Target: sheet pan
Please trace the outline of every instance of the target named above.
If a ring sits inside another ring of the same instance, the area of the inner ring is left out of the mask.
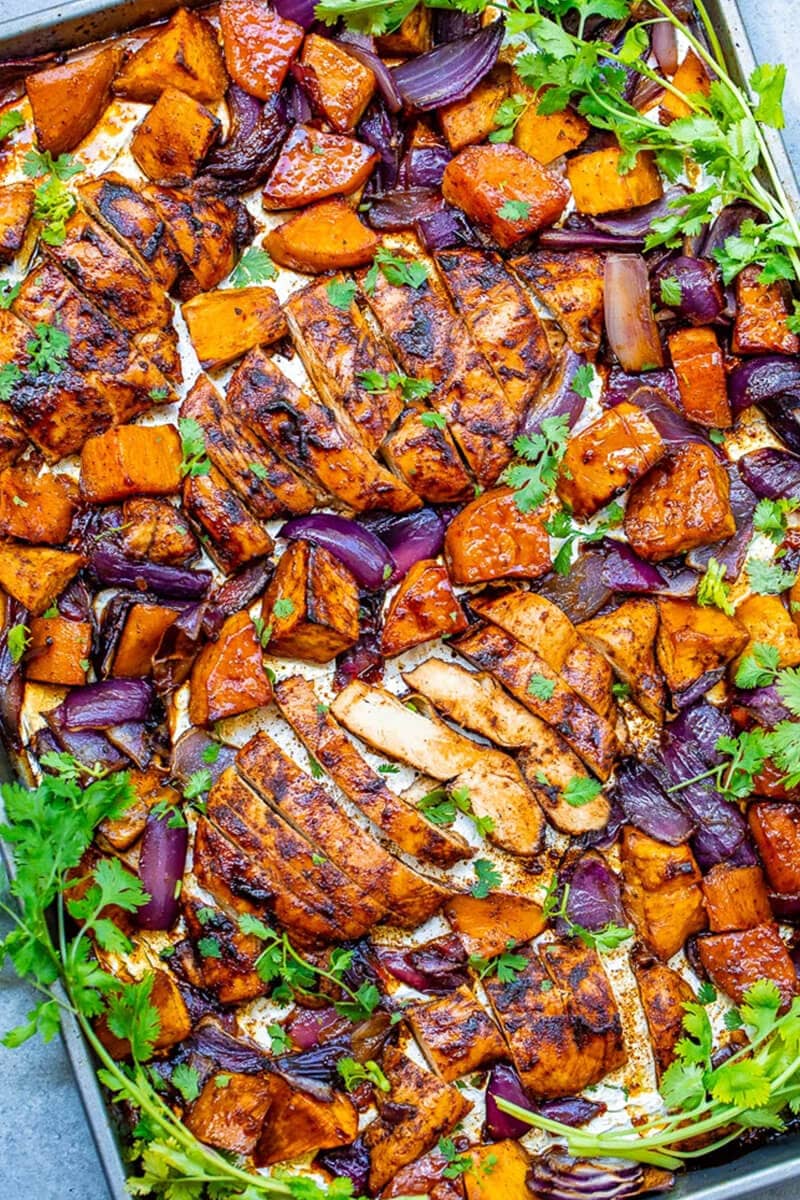
[[[0,7],[0,60],[77,46],[145,23],[175,9],[177,0],[72,0],[31,10],[28,0],[2,0]],[[795,1180],[800,1197],[800,1134],[788,1135],[747,1154],[731,1154],[730,1163],[697,1169],[679,1177],[675,1190],[668,1194],[676,1200],[732,1200],[756,1195],[768,1187]],[[129,1200],[118,1140],[95,1075],[92,1057],[75,1020],[63,1020],[62,1037],[109,1188],[112,1200]],[[737,83],[745,81],[755,66],[755,59],[736,0],[705,0],[732,76]],[[797,178],[782,138],[776,131],[764,131],[780,178],[795,207],[800,209],[800,193]],[[0,779],[10,778],[10,766],[0,746]],[[198,7],[209,0],[182,0],[187,7]]]

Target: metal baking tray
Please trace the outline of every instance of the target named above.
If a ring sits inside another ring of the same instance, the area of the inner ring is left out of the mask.
[[[0,0],[0,60],[72,48],[146,23],[174,10],[178,0],[70,0],[30,10],[28,0]],[[730,1162],[693,1170],[679,1177],[675,1189],[668,1194],[676,1200],[732,1200],[755,1195],[763,1189],[795,1180],[800,1197],[800,1134],[785,1136],[746,1154],[732,1153]],[[95,1074],[93,1059],[74,1018],[62,1018],[62,1037],[112,1200],[129,1200],[119,1142]],[[732,77],[738,84],[746,81],[757,63],[736,0],[705,0]],[[795,207],[800,209],[800,188],[784,142],[776,131],[764,131],[780,179]],[[0,780],[10,778],[11,767],[0,745]],[[200,7],[209,0],[180,0],[186,7]]]

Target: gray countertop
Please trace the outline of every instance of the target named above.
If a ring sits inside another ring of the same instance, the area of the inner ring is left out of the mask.
[[[44,1047],[36,1040],[13,1052],[0,1048],[0,1195],[6,1200],[29,1197],[39,1200],[108,1200],[108,1194],[61,1043],[57,1040]],[[787,0],[739,0],[757,58],[761,61],[788,61],[790,70],[786,101],[788,120],[786,138],[795,163],[800,163],[800,75],[791,58],[795,45],[788,22],[793,5]],[[20,1023],[34,1002],[32,993],[7,969],[0,974],[0,1032]],[[762,1191],[758,1200],[797,1200],[797,1183]],[[0,921],[0,933],[6,932]]]

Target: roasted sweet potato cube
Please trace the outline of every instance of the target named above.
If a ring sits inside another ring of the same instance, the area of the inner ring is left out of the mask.
[[[277,161],[262,193],[262,205],[267,211],[296,208],[333,196],[350,194],[362,186],[370,174],[378,158],[378,151],[348,136],[324,133],[305,125],[295,125],[284,143]]]
[[[272,693],[271,686],[264,667],[262,649],[254,625],[247,611],[242,611],[227,618],[216,641],[205,646],[195,661],[191,675],[189,713],[193,724],[204,726],[224,718],[246,712],[269,703]]]
[[[625,826],[622,844],[623,901],[641,939],[656,956],[665,961],[680,949],[689,935],[706,928],[706,920],[700,872],[688,845],[668,846],[642,833],[631,826]]]
[[[265,627],[272,627],[268,647],[271,654],[314,662],[327,663],[357,640],[359,629],[358,586],[353,576],[340,561],[324,549],[303,541],[291,542],[280,559],[274,576],[264,596],[262,612]]]
[[[546,924],[540,905],[522,896],[493,891],[487,898],[477,898],[468,893],[453,896],[445,905],[444,911],[450,924],[460,936],[468,955],[475,955],[482,958],[491,958],[504,952],[510,943],[519,944],[529,941],[540,933]]]
[[[11,542],[1,542],[0,547],[0,586],[35,616],[47,610],[85,563],[85,558],[81,554]]]
[[[415,1005],[406,1010],[413,1033],[430,1067],[444,1080],[450,1082],[463,1075],[486,1068],[506,1053],[505,1042],[496,1024],[465,984],[453,992],[426,1003]]]
[[[25,655],[25,673],[27,678],[40,682],[69,686],[79,686],[85,683],[87,661],[91,652],[92,640],[92,626],[88,623],[68,620],[59,616],[33,618],[30,622],[30,644]]]
[[[166,87],[136,130],[131,143],[131,153],[144,174],[152,179],[172,183],[193,177],[219,134],[220,121],[197,100],[173,87]]]
[[[116,77],[113,91],[129,99],[145,102],[155,101],[165,87],[172,86],[203,102],[221,99],[227,87],[228,82],[222,55],[213,25],[193,11],[181,8],[130,58]]]
[[[656,664],[655,643],[659,620],[658,609],[650,600],[630,599],[611,612],[591,619],[578,626],[578,633],[607,659],[620,679],[630,686],[633,698],[648,716],[659,721],[663,715],[664,699],[663,683]]]
[[[484,141],[495,128],[495,115],[500,104],[510,93],[510,70],[504,63],[496,67],[463,99],[441,107],[438,111],[441,127],[450,149],[456,153],[469,145]]]
[[[620,492],[645,474],[665,454],[665,446],[659,432],[641,408],[628,402],[623,402],[605,413],[580,433],[570,438],[562,462],[557,488],[559,496],[572,510],[578,519],[586,519],[594,515]]]
[[[253,1155],[255,1164],[260,1167],[271,1165],[306,1153],[348,1144],[353,1141],[358,1131],[358,1112],[350,1098],[341,1092],[333,1091],[329,1099],[312,1095],[282,1081],[282,1088],[274,1092],[261,1135]]]
[[[326,200],[302,210],[269,232],[264,239],[264,245],[276,262],[288,268],[309,274],[313,274],[366,265],[372,261],[378,245],[378,236],[365,226],[347,202],[340,199]]]
[[[800,662],[800,635],[791,615],[779,596],[757,594],[753,593],[739,604],[736,610],[736,619],[746,628],[750,641],[742,652],[742,657],[752,652],[753,645],[757,643],[770,645],[779,651],[778,665],[782,668],[797,666]]]
[[[192,1028],[192,1023],[188,1010],[175,981],[165,970],[152,971],[153,981],[150,997],[150,1003],[157,1011],[159,1023],[159,1031],[153,1045],[157,1050],[166,1049],[188,1038]],[[101,1017],[96,1026],[96,1033],[110,1054],[116,1059],[124,1059],[130,1056],[130,1046],[127,1039],[120,1039],[110,1031],[105,1017]]]
[[[422,2],[414,8],[395,31],[380,36],[377,40],[379,51],[388,55],[418,55],[432,48],[432,13]]]
[[[99,503],[123,499],[141,494],[166,495],[177,492],[180,488],[182,455],[180,438],[175,427],[171,425],[149,426],[126,425],[117,427],[87,441],[81,450],[80,485],[82,494],[87,501]]]
[[[529,235],[556,222],[566,208],[569,192],[563,179],[517,147],[509,144],[486,144],[467,147],[448,163],[444,173],[442,188],[444,198],[486,229],[502,248],[508,248]]]
[[[385,616],[381,642],[381,651],[387,657],[391,657],[424,642],[444,635],[462,632],[468,625],[467,619],[453,590],[446,568],[432,559],[424,559],[414,564],[401,582]]]
[[[770,885],[774,891],[787,894],[800,893],[800,806],[791,802],[786,803],[763,801],[758,801],[748,808],[748,819],[751,831],[758,847]]]
[[[153,658],[167,629],[173,624],[178,614],[176,610],[154,604],[143,603],[132,605],[129,611],[115,650],[110,674],[115,677],[144,677],[152,672]]]
[[[184,1119],[187,1128],[203,1143],[238,1155],[248,1155],[253,1151],[260,1135],[266,1114],[276,1093],[282,1092],[286,1085],[276,1075],[264,1073],[260,1074],[226,1073],[211,1076]]]
[[[360,119],[375,90],[376,83],[373,71],[347,53],[346,48],[326,37],[310,33],[306,36],[300,61],[303,67],[312,72],[315,79],[317,97],[327,122],[338,132],[345,133],[353,130]]]
[[[506,1140],[472,1148],[469,1153],[474,1165],[463,1175],[466,1200],[496,1200],[500,1197],[504,1200],[531,1200],[532,1193],[527,1180],[532,1164],[530,1153],[517,1141]]]
[[[183,496],[184,507],[193,520],[199,524],[209,539],[206,545],[207,552],[224,572],[230,572],[247,563],[270,553],[274,544],[266,530],[251,514],[235,491],[229,486],[224,476],[213,465],[207,474],[195,476],[189,475],[184,483]]]
[[[516,503],[512,489],[501,488],[485,492],[465,506],[448,526],[445,538],[445,554],[452,580],[458,584],[469,584],[504,578],[537,578],[550,571],[551,561],[549,540],[541,516],[534,512],[522,513]]]
[[[742,355],[776,353],[795,355],[800,348],[800,338],[787,327],[787,319],[791,311],[791,299],[788,284],[783,279],[770,284],[760,283],[761,267],[754,265],[745,268],[736,278],[736,307],[732,343],[732,353]]]
[[[32,214],[34,198],[34,185],[26,180],[0,187],[0,263],[9,263],[22,247],[28,223]]]
[[[704,674],[715,670],[735,657],[746,645],[747,634],[737,619],[728,616],[715,607],[702,607],[687,599],[660,598],[658,602],[660,619],[656,646],[658,661],[670,690],[678,696]]]
[[[565,154],[579,147],[588,137],[590,127],[585,119],[570,108],[550,114],[542,114],[539,110],[541,99],[546,92],[544,88],[538,96],[515,78],[511,91],[526,96],[530,101],[517,122],[513,138],[514,143],[544,166]]]
[[[200,293],[180,306],[194,347],[202,366],[207,369],[215,369],[233,361],[254,347],[278,341],[286,335],[287,327],[278,298],[273,289],[265,285]]]
[[[592,250],[556,251],[540,249],[511,261],[511,267],[537,298],[551,312],[566,336],[570,348],[577,354],[585,354],[592,358],[596,357],[603,331],[604,313],[604,257]]]
[[[112,44],[88,54],[84,54],[26,77],[25,86],[32,110],[38,145],[41,150],[50,152],[54,157],[74,149],[95,126],[109,101],[112,81],[120,65],[123,53],[121,47]]]
[[[630,960],[634,971],[652,1045],[658,1079],[674,1060],[676,1043],[685,1035],[683,1020],[686,1014],[685,1004],[696,999],[691,987],[678,972],[643,953],[634,952]]]
[[[798,983],[794,964],[775,924],[766,923],[747,930],[712,934],[698,939],[697,946],[701,961],[713,984],[738,1004],[743,1002],[747,990],[758,981],[766,979],[777,986],[781,995],[783,1010],[787,1008],[798,991]]]
[[[678,329],[668,337],[668,343],[673,366],[677,377],[682,407],[688,418],[701,425],[723,429],[729,427],[732,421],[722,354],[715,331],[709,327]]]
[[[636,553],[649,561],[658,562],[690,549],[729,537],[737,530],[730,504],[730,486],[728,474],[716,458],[710,446],[692,443],[673,450],[632,488],[626,510],[624,525],[626,535]]]
[[[70,476],[48,472],[38,475],[35,467],[23,465],[8,468],[0,473],[0,535],[30,542],[57,545],[64,542],[68,536],[77,505],[77,490]]]
[[[747,929],[772,921],[772,912],[763,872],[760,866],[737,867],[724,863],[717,863],[702,880],[709,926],[712,932],[721,932]],[[753,808],[761,807],[757,803]]]
[[[578,212],[596,215],[614,211],[625,211],[640,207],[660,198],[663,191],[661,178],[652,155],[647,152],[640,152],[632,169],[621,175],[619,169],[622,151],[614,146],[571,157],[567,164],[567,175]]]
[[[167,501],[157,498],[138,498],[125,501],[123,508],[121,539],[125,551],[133,557],[145,558],[153,562],[175,565],[184,564],[198,554],[198,544],[188,525],[182,512]]]
[[[284,18],[259,0],[222,0],[220,7],[220,22],[227,68],[232,79],[247,92],[264,100],[276,93],[280,88],[303,40],[304,34],[303,28],[292,21]]]
[[[672,80],[675,87],[686,96],[701,95],[708,95],[710,88],[710,79],[703,63],[692,49],[688,49]],[[689,105],[673,92],[665,91],[659,107],[663,123],[667,123],[676,117],[689,117],[692,111]]]

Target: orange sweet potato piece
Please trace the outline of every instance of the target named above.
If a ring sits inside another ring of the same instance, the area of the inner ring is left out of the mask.
[[[392,599],[384,621],[380,651],[388,658],[424,642],[443,635],[459,633],[467,628],[467,619],[453,590],[446,568],[432,559],[424,559],[414,564],[406,575]]]
[[[692,443],[671,452],[631,489],[623,528],[633,548],[641,557],[657,563],[684,551],[732,536],[737,527],[731,510],[729,477],[709,446]]]
[[[254,1163],[260,1167],[295,1158],[299,1155],[352,1142],[358,1131],[358,1112],[350,1098],[341,1092],[333,1091],[330,1098],[319,1098],[281,1081],[282,1087],[273,1092],[272,1099],[254,1155]]]
[[[194,347],[202,366],[207,369],[215,369],[235,360],[254,347],[273,343],[286,335],[287,327],[278,296],[271,288],[264,286],[241,287],[200,293],[180,306]]]
[[[81,450],[80,485],[83,496],[91,502],[105,502],[142,494],[167,495],[178,491],[181,483],[182,446],[177,431],[173,425],[150,426],[127,425],[117,427],[87,441]]]
[[[710,929],[714,932],[748,929],[772,920],[772,912],[763,872],[760,866],[738,867],[718,862],[703,879],[703,888]]]
[[[465,506],[447,527],[444,550],[451,577],[455,583],[468,584],[503,578],[538,578],[551,570],[550,541],[541,518],[536,512],[522,513],[518,507],[512,489],[500,488],[485,492]]]
[[[303,40],[304,32],[301,26],[281,16],[260,0],[222,0],[220,7],[220,22],[227,68],[233,80],[250,94],[266,100],[279,90]]]
[[[448,163],[444,173],[442,191],[446,200],[465,211],[470,218],[485,227],[502,248],[508,248],[529,235],[556,222],[562,214],[569,197],[569,190],[561,177],[540,164],[517,146],[505,144],[488,144],[467,147]]]
[[[639,153],[632,169],[623,175],[618,171],[622,151],[616,147],[609,147],[570,158],[567,164],[567,173],[577,209],[580,213],[599,214],[614,211],[622,211],[640,207],[660,198],[663,191],[661,178],[652,156],[646,152]]]
[[[388,34],[381,35],[377,40],[379,52],[391,55],[417,55],[430,50],[432,46],[432,13],[424,4],[419,4],[402,22],[398,29]]]
[[[69,476],[47,472],[39,476],[35,467],[26,464],[8,468],[0,473],[0,535],[38,544],[57,545],[66,541],[77,505],[77,489]]]
[[[32,214],[34,198],[34,184],[28,180],[0,186],[0,263],[9,263],[22,247],[28,223]]]
[[[743,650],[747,643],[747,632],[738,619],[729,616],[712,606],[699,606],[689,599],[661,597],[658,602],[660,618],[656,644],[657,658],[668,685],[674,694],[680,694],[704,674],[714,670],[727,663]]]
[[[683,409],[690,419],[702,425],[724,429],[732,425],[732,417],[728,398],[722,352],[715,331],[709,327],[678,329],[668,337],[668,343],[673,366],[677,377]]]
[[[262,614],[265,626],[272,628],[268,646],[270,654],[314,662],[327,663],[357,640],[359,629],[358,586],[353,576],[341,562],[324,549],[303,541],[291,542],[280,560],[274,576],[264,596]]]
[[[674,86],[686,96],[699,95],[709,95],[710,80],[704,64],[692,50],[688,49],[672,80]],[[667,123],[676,117],[688,117],[691,113],[690,105],[671,92],[665,90],[660,107],[662,123]]]
[[[376,83],[373,71],[346,52],[345,48],[328,38],[311,32],[306,36],[300,63],[314,73],[320,104],[327,122],[337,131],[344,133],[353,130],[360,119],[375,90]]]
[[[85,558],[80,554],[35,546],[28,546],[21,543],[3,542],[0,546],[0,587],[17,600],[35,616],[47,610],[85,563]]]
[[[191,674],[189,712],[192,723],[204,726],[224,718],[242,713],[269,703],[272,695],[272,689],[264,668],[262,649],[249,613],[244,611],[233,615],[226,620],[216,641],[205,646],[195,661]]]
[[[746,930],[713,934],[697,939],[697,947],[701,961],[713,984],[737,1003],[742,1002],[748,989],[759,980],[767,979],[776,984],[781,994],[783,1008],[787,1007],[798,990],[797,976],[794,966],[776,925],[765,923]]]
[[[580,520],[591,517],[617,494],[646,473],[664,455],[665,447],[660,434],[643,410],[631,403],[623,402],[605,413],[579,434],[570,438],[562,463],[557,488],[559,497],[568,505]]]
[[[143,677],[151,674],[154,656],[165,632],[173,623],[178,615],[175,610],[155,604],[143,603],[133,605],[129,611],[116,648],[110,673],[114,677]]]
[[[519,944],[529,941],[540,933],[546,924],[540,906],[523,896],[494,892],[485,898],[477,898],[466,892],[453,896],[445,905],[444,912],[451,925],[460,936],[468,955],[491,958],[505,951],[509,942]]]
[[[59,616],[32,618],[30,622],[30,642],[25,659],[25,673],[27,678],[35,681],[66,686],[79,686],[85,683],[86,669],[85,664],[91,652],[92,640],[92,626],[88,623],[68,620]]]
[[[131,143],[131,153],[142,171],[151,179],[172,183],[194,175],[219,134],[220,121],[197,100],[173,87],[166,87],[136,130]]]
[[[473,1167],[463,1175],[466,1200],[496,1200],[499,1196],[505,1200],[531,1200],[533,1194],[528,1184],[528,1177],[532,1164],[530,1153],[516,1140],[505,1140],[487,1145],[471,1148],[469,1154],[473,1162]]]
[[[372,261],[378,245],[378,236],[364,224],[346,201],[336,198],[318,203],[300,211],[265,236],[264,245],[276,262],[285,267],[309,274],[313,274],[367,265]]]
[[[767,643],[778,651],[778,666],[782,668],[800,666],[800,636],[790,613],[779,596],[752,593],[736,607],[736,617],[748,633],[750,641],[742,653],[742,657],[751,652],[754,643]]]
[[[192,1022],[185,1003],[175,980],[165,970],[155,970],[150,999],[150,1003],[158,1012],[159,1030],[154,1042],[155,1049],[165,1049],[186,1039],[192,1031]],[[102,1016],[96,1026],[96,1033],[105,1047],[115,1059],[127,1058],[130,1054],[130,1045],[127,1039],[120,1039],[112,1033],[108,1026],[107,1018]]]
[[[114,82],[114,92],[129,99],[145,102],[155,101],[165,87],[172,86],[203,102],[218,100],[224,95],[228,82],[221,51],[213,25],[193,11],[180,7],[165,25],[161,28],[127,61]]]
[[[529,98],[530,102],[518,121],[514,131],[513,142],[543,165],[548,165],[556,159],[581,145],[589,135],[589,125],[583,117],[569,108],[552,114],[539,113],[540,100],[532,90],[527,88],[515,79],[512,90]],[[546,94],[543,88],[541,95]]]
[[[304,125],[296,125],[286,139],[274,168],[262,192],[263,207],[268,211],[299,207],[336,195],[346,195],[358,189],[368,178],[378,157],[378,152],[348,136],[324,133]]]
[[[281,1092],[286,1086],[279,1077],[265,1072],[260,1074],[229,1073],[210,1077],[185,1119],[186,1126],[202,1142],[215,1148],[239,1155],[250,1154],[258,1141],[267,1111],[276,1092]]]
[[[736,307],[732,343],[733,353],[742,355],[772,353],[797,354],[800,349],[800,337],[788,329],[786,322],[791,310],[789,289],[786,281],[781,280],[768,284],[759,282],[761,267],[754,265],[745,268],[736,278]]]
[[[700,873],[688,845],[670,846],[657,841],[630,826],[625,826],[621,852],[624,905],[639,935],[654,955],[665,961],[680,949],[689,935],[705,928],[706,922]]]
[[[495,116],[498,106],[510,93],[510,71],[504,63],[496,67],[463,99],[444,106],[438,110],[441,127],[450,149],[456,152],[469,145],[484,141],[495,128]]]
[[[791,802],[782,803],[778,802],[760,801],[748,807],[748,819],[750,828],[759,850],[770,885],[776,892],[790,894],[800,892],[800,806]]]
[[[50,152],[54,157],[74,149],[97,123],[109,101],[112,81],[120,65],[123,51],[120,47],[111,45],[90,54],[71,59],[64,63],[27,76],[25,84],[33,115],[38,145],[41,150]]]

